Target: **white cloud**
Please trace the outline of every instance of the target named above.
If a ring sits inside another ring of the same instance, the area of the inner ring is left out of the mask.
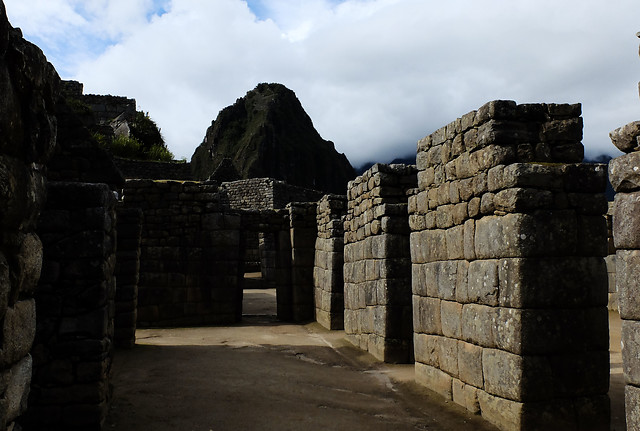
[[[512,99],[521,102],[582,102],[585,121],[585,146],[589,155],[615,151],[607,138],[608,131],[637,118],[638,106],[637,83],[640,77],[635,34],[640,7],[636,0],[605,2],[593,0],[515,0],[507,3],[494,0],[459,0],[453,3],[418,0],[250,0],[248,4],[240,0],[5,0],[10,18],[30,36],[55,47],[67,77],[80,78],[88,91],[132,96],[160,125],[171,149],[177,156],[189,158],[218,112],[260,82],[281,82],[295,91],[322,136],[335,142],[338,150],[346,153],[355,166],[367,160],[387,160],[399,154],[414,152],[416,140],[491,99]],[[73,42],[64,53],[60,48],[66,40]]]

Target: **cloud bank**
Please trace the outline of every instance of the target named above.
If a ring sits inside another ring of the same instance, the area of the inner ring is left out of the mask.
[[[159,123],[170,149],[179,157],[189,158],[218,112],[261,82],[280,82],[295,91],[323,138],[332,140],[356,167],[366,161],[388,161],[395,156],[415,153],[415,141],[491,99],[510,99],[519,102],[582,103],[585,122],[584,143],[588,155],[617,154],[607,135],[610,130],[637,119],[640,106],[637,92],[640,64],[636,34],[640,5],[636,0],[606,2],[591,0],[516,0],[508,3],[495,0],[459,0],[451,3],[420,0],[250,0],[4,0],[13,25],[22,27],[26,37],[38,44],[64,77],[84,81],[86,92],[130,96]]]

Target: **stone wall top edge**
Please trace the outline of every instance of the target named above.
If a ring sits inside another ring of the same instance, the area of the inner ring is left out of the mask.
[[[582,106],[579,102],[574,104],[564,103],[531,103],[519,104],[511,100],[495,100],[486,103],[476,110],[471,111],[436,130],[418,141],[418,151],[428,149],[433,145],[437,145],[444,142],[455,134],[462,133],[492,120],[519,121],[525,122],[534,121],[545,121],[565,119],[580,117],[582,113]]]

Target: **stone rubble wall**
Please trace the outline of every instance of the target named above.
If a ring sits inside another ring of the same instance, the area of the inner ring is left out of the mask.
[[[170,181],[128,180],[124,190],[124,203],[126,208],[141,208],[143,216],[138,293],[138,326],[164,326],[230,323],[239,320],[241,316],[241,293],[239,289],[240,235],[241,217],[238,213],[228,212],[224,203],[224,195],[216,184]]]
[[[303,322],[313,320],[315,311],[314,296],[314,281],[313,277],[314,271],[315,245],[317,234],[317,226],[316,222],[317,206],[316,202],[308,203],[292,202],[285,207],[289,212],[289,220],[290,224],[289,235],[291,243],[291,296],[292,318],[293,322]]]
[[[326,195],[317,203],[317,217],[316,217],[318,233],[315,245],[314,279],[315,297],[315,313],[316,321],[329,330],[338,330],[344,328],[344,279],[343,275],[344,259],[344,219],[346,215],[347,205],[346,196],[338,195]]]
[[[226,191],[230,208],[237,210],[256,210],[279,209],[284,208],[289,202],[313,202],[318,200],[323,194],[322,192],[301,187],[290,185],[282,181],[276,180],[269,178],[253,178],[249,179],[222,183],[221,188]]]
[[[36,294],[37,309],[33,310],[33,301],[22,301],[20,313],[15,315],[14,325],[24,325],[27,317],[37,311],[37,331],[32,351],[34,368],[29,401],[29,410],[24,419],[31,429],[99,430],[107,415],[111,394],[110,379],[113,351],[115,278],[114,273],[116,262],[116,199],[107,185],[51,182],[48,188],[48,199],[39,221],[39,231],[44,251],[42,274]]]
[[[627,154],[609,161],[609,179],[616,193],[613,210],[613,235],[616,252],[616,285],[620,317],[622,320],[621,333],[623,368],[625,379],[625,401],[627,430],[640,429],[640,254],[640,121],[635,121],[610,133],[614,145]]]
[[[117,248],[115,273],[117,282],[117,288],[115,298],[114,342],[116,347],[131,348],[135,345],[135,336],[137,317],[137,306],[140,260],[140,251],[143,214],[139,208],[124,208],[121,203],[117,208]]]
[[[408,362],[412,358],[411,269],[407,207],[408,194],[416,187],[416,170],[414,166],[376,164],[362,175],[349,183],[347,194],[348,208],[344,224],[344,328],[347,340],[369,352],[379,359],[389,362]]]
[[[136,100],[120,96],[104,95],[90,95],[83,95],[78,99],[92,108],[92,110],[99,124],[108,124],[117,117],[123,114],[129,119],[136,115]]]
[[[115,164],[122,173],[125,179],[142,179],[165,180],[180,180],[184,181],[193,180],[193,176],[191,173],[191,168],[189,163],[168,162],[153,161],[133,160],[116,157],[114,159]]]
[[[509,101],[490,102],[419,141],[417,158],[419,192],[409,200],[413,286],[413,319],[417,381],[483,417],[503,430],[608,429],[609,417],[608,385],[609,381],[607,274],[603,257],[607,254],[606,204],[606,173],[603,165],[582,165],[582,124],[580,105],[518,105]]]

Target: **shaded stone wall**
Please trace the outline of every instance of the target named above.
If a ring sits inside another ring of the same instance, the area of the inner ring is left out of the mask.
[[[608,381],[609,371],[607,292],[607,274],[603,256],[607,255],[606,200],[606,173],[603,165],[569,164],[582,161],[580,105],[518,105],[509,101],[495,101],[469,113],[418,142],[419,193],[410,199],[411,255],[413,266],[413,298],[416,380],[482,416],[503,430],[525,430],[608,429],[609,417]]]
[[[301,322],[313,320],[315,311],[314,300],[314,282],[313,278],[314,270],[315,244],[317,236],[317,226],[316,221],[317,203],[303,203],[295,202],[288,204],[286,208],[289,212],[291,251],[291,295],[292,321]]]
[[[115,164],[126,179],[143,179],[166,180],[193,180],[189,163],[132,160],[121,158],[114,158]]]
[[[640,120],[611,132],[612,142],[626,154],[610,161],[609,168],[609,176],[611,184],[616,192],[613,211],[613,235],[616,252],[616,285],[620,316],[622,320],[621,333],[623,367],[626,383],[625,392],[626,421],[628,430],[640,429],[640,254],[640,175],[638,171],[640,164]]]
[[[285,208],[286,205],[291,202],[313,202],[318,200],[324,193],[318,191],[290,185],[282,181],[276,180],[269,178],[253,178],[249,179],[222,183],[221,188],[227,193],[229,208],[236,209],[251,209],[260,210]]]
[[[347,206],[346,196],[336,195],[326,195],[317,203],[317,225],[318,233],[315,246],[314,284],[315,292],[315,316],[317,321],[326,328],[332,330],[344,328],[344,280],[343,276],[344,256],[344,218],[346,214]]]
[[[136,109],[136,100],[120,96],[104,95],[83,95],[78,99],[90,106],[99,124],[107,124],[120,115],[124,113],[126,118],[131,118],[135,115]]]
[[[39,233],[42,239],[44,253],[42,274],[36,295],[37,309],[37,333],[32,351],[34,368],[28,414],[25,419],[26,429],[66,429],[99,430],[107,414],[111,391],[109,383],[112,358],[115,282],[114,271],[116,262],[115,211],[115,197],[107,185],[51,182],[48,188],[48,200],[39,222]]]
[[[416,171],[414,166],[377,164],[349,184],[348,191],[348,210],[344,225],[345,234],[344,241],[344,329],[348,340],[382,360],[390,362],[408,362],[412,357],[411,266],[409,251],[409,231],[407,211],[407,202],[409,191],[416,187]]]
[[[14,421],[26,409],[32,372],[32,356],[30,352],[35,333],[36,321],[34,295],[41,272],[42,258],[42,243],[36,232],[37,219],[46,197],[45,178],[46,166],[55,148],[57,131],[55,113],[55,105],[58,94],[60,80],[53,66],[47,62],[41,50],[23,39],[20,30],[12,28],[7,18],[4,4],[0,1],[0,228],[0,386],[0,429],[17,429]]]
[[[246,254],[254,252],[246,247],[246,238],[257,235],[259,239],[259,249],[263,288],[276,288],[277,308],[277,316],[279,320],[288,321],[293,320],[291,277],[291,243],[289,235],[290,224],[289,219],[289,211],[284,209],[277,210],[246,210],[240,211],[241,219],[240,231],[242,248],[240,254],[240,261],[244,268],[241,273],[246,272],[247,259]],[[242,287],[246,287],[246,279],[244,283]]]
[[[141,234],[142,226],[142,211],[137,208],[124,208],[121,203],[117,209],[117,248],[115,273],[117,282],[117,288],[115,297],[114,342],[116,347],[131,348],[135,345],[135,337],[137,314],[138,283],[139,279]]]
[[[614,206],[613,202],[608,202],[609,207],[606,216],[608,235],[608,254],[605,258],[608,276],[608,308],[612,311],[618,311],[618,297],[616,285],[616,251],[613,236],[613,210]]]
[[[226,212],[222,194],[216,184],[167,181],[131,180],[126,183],[124,191],[125,208],[140,208],[143,212],[140,266],[140,276],[138,288],[138,326],[162,326],[211,324],[235,322],[241,317],[241,293],[239,289],[240,229],[241,219],[239,214]]]

